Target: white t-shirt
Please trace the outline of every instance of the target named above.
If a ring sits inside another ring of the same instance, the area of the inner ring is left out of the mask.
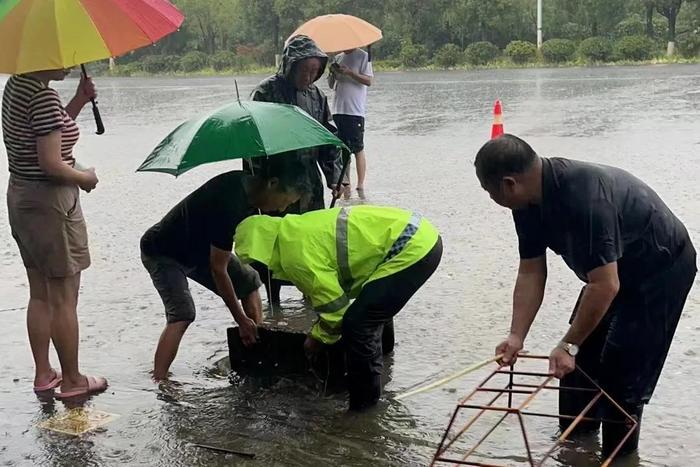
[[[333,105],[333,114],[339,114],[365,117],[366,110],[367,92],[368,87],[352,79],[351,77],[336,73],[335,75],[336,79],[335,94]],[[363,50],[358,48],[349,54],[343,53],[337,55],[334,61],[340,65],[344,65],[357,73],[367,76],[373,77],[372,63],[368,60],[368,54]]]

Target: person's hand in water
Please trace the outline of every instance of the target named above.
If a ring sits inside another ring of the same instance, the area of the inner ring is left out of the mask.
[[[311,357],[315,355],[322,350],[323,344],[317,340],[308,335],[304,343],[304,350],[307,356]]]
[[[257,341],[257,328],[256,324],[251,318],[246,317],[239,323],[239,333],[242,343],[247,347],[254,345]]]

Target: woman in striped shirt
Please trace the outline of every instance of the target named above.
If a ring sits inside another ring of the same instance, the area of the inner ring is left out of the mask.
[[[27,327],[35,365],[34,391],[52,391],[60,385],[61,391],[54,394],[58,398],[68,398],[103,391],[107,386],[107,381],[101,377],[83,375],[79,370],[78,359],[79,328],[77,317],[77,304],[81,271],[90,265],[87,234],[79,199],[79,188],[89,193],[98,182],[94,169],[76,170],[73,148],[79,137],[79,130],[74,120],[87,102],[96,95],[94,86],[89,78],[82,77],[75,96],[64,109],[56,91],[47,86],[51,80],[63,80],[70,71],[61,69],[34,72],[12,76],[6,84],[2,101],[2,127],[10,174],[7,193],[8,213],[12,234],[18,245],[30,284],[30,296],[27,313]],[[54,343],[61,365],[61,372],[54,370],[49,361],[49,340]]]

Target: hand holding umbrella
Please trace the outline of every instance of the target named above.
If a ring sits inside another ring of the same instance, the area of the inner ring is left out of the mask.
[[[152,44],[164,36],[177,30],[185,18],[168,0],[41,0],[0,0],[0,42],[2,49],[0,56],[0,73],[17,74],[46,70],[59,70],[81,65],[84,79],[89,78],[82,64],[89,62],[118,56],[138,48]],[[97,127],[97,134],[105,133],[94,96],[91,100]]]
[[[97,104],[96,99],[97,95],[94,84],[91,77],[88,76],[85,66],[81,64],[81,75],[78,93],[80,93],[91,102],[93,114],[97,127],[96,134],[100,135],[104,133],[105,130]]]

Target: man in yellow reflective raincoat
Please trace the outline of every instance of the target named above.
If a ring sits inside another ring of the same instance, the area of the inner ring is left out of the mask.
[[[305,344],[307,352],[318,351],[322,344],[335,344],[342,336],[347,355],[350,410],[361,410],[375,405],[379,398],[382,366],[382,330],[435,271],[442,256],[442,242],[438,232],[428,220],[408,211],[392,207],[357,206],[350,208],[335,208],[282,217],[253,216],[243,221],[236,230],[235,254],[244,262],[259,262],[267,266],[276,278],[290,281],[309,298],[319,318],[312,328]]]

